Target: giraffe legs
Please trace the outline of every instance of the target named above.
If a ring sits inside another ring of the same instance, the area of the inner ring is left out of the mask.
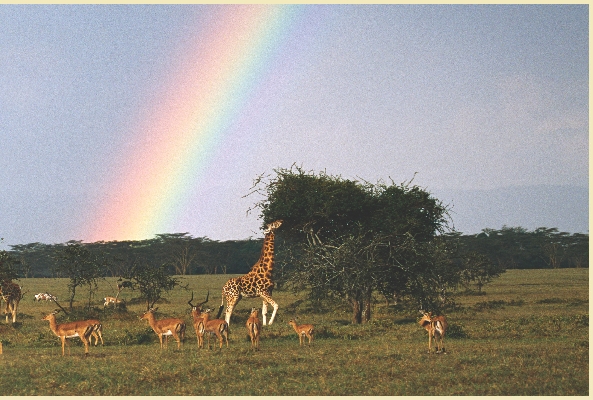
[[[239,300],[238,298],[230,298],[232,299],[227,299],[227,304],[225,318],[226,323],[230,325],[230,319],[233,311],[235,307]]]
[[[10,302],[10,300],[5,300],[6,304],[4,312],[6,317],[6,323],[9,323],[10,314],[13,318],[13,322],[15,322],[16,313],[13,308],[13,307]]]
[[[12,305],[11,310],[10,310],[12,314],[12,323],[16,323],[16,316],[17,312],[18,302],[14,301]]]
[[[278,308],[278,304],[269,296],[266,296],[262,295],[263,303],[262,307],[263,325],[270,325],[272,324],[276,314]],[[268,303],[273,307],[273,311],[269,321],[269,323],[267,323],[267,303]]]
[[[264,299],[262,306],[262,314],[263,324],[264,326],[268,324],[266,323],[267,319],[267,303]]]
[[[270,326],[272,324],[279,306],[278,305],[277,303],[272,300],[271,305],[273,306],[273,310],[269,323]]]

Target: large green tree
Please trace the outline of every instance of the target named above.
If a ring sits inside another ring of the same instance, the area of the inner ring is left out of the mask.
[[[436,304],[441,289],[446,286],[447,275],[438,271],[451,269],[451,264],[442,262],[446,242],[437,247],[435,238],[448,230],[448,208],[428,192],[409,182],[400,184],[370,183],[345,179],[322,172],[317,174],[293,166],[289,169],[277,169],[274,176],[260,177],[255,184],[255,191],[263,195],[265,199],[257,203],[264,225],[276,219],[285,220],[277,235],[284,237],[288,264],[287,283],[300,291],[306,288],[314,301],[335,297],[346,301],[352,306],[352,323],[367,322],[371,317],[371,303],[373,290],[386,295],[410,296],[421,306]]]

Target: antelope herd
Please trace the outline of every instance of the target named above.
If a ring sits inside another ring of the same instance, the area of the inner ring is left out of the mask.
[[[70,351],[67,339],[79,337],[84,345],[86,357],[89,353],[89,347],[92,343],[92,338],[96,339],[93,346],[98,346],[99,339],[104,344],[102,333],[103,324],[95,319],[70,322],[58,324],[56,320],[56,315],[59,310],[55,310],[41,319],[48,321],[50,330],[61,339],[63,357],[66,345]],[[207,336],[208,348],[210,350],[210,338],[215,335],[221,350],[225,342],[229,348],[229,325],[225,319],[211,319],[210,315],[213,309],[208,308],[202,310],[202,306],[208,302],[209,290],[205,300],[195,305],[192,302],[194,298],[193,292],[188,302],[197,339],[198,349],[204,349],[204,336]],[[185,320],[178,318],[172,318],[156,319],[155,314],[159,307],[149,309],[138,318],[146,320],[159,339],[161,349],[167,348],[169,336],[173,336],[177,343],[177,349],[180,350],[185,337],[186,325]],[[431,312],[426,313],[421,311],[422,316],[418,322],[428,333],[428,353],[432,352],[434,340],[435,353],[445,353],[444,342],[448,324],[444,316],[433,316]],[[259,318],[260,309],[252,308],[245,324],[246,330],[251,342],[251,349],[258,352],[263,323]],[[299,337],[299,345],[303,346],[306,337],[310,346],[314,338],[315,328],[310,324],[298,324],[292,318],[288,323]],[[34,301],[57,301],[57,297],[48,293],[39,293],[34,296]],[[104,306],[122,303],[121,298],[106,296],[104,300]]]

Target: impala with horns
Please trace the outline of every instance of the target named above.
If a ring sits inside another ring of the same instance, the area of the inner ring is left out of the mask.
[[[165,337],[165,348],[168,344],[168,337],[173,336],[177,342],[178,346],[180,350],[181,342],[184,338],[186,328],[186,324],[182,319],[174,318],[170,318],[159,320],[155,319],[154,313],[158,308],[153,309],[151,308],[140,317],[140,319],[145,319],[159,338],[161,350],[163,347],[163,337]]]
[[[208,302],[209,292],[207,293],[206,300],[196,305],[192,304],[194,295],[192,290],[192,296],[188,303],[191,308],[191,314],[193,319],[193,323],[196,333],[198,345],[198,348],[203,348],[203,333],[201,330],[200,324],[203,319],[201,307],[204,304]]]
[[[69,323],[57,324],[56,319],[56,315],[59,311],[58,309],[41,319],[49,321],[50,329],[61,339],[62,347],[62,356],[65,356],[65,351],[66,339],[76,337],[80,337],[85,347],[85,356],[87,356],[89,352],[89,348],[90,338],[95,327],[97,321],[93,320],[68,322]],[[70,347],[69,349],[69,355],[70,353]]]

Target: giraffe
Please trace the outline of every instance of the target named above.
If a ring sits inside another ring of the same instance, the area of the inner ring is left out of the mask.
[[[6,322],[9,323],[9,313],[13,314],[12,315],[12,322],[15,323],[16,321],[17,308],[19,303],[22,298],[22,294],[21,287],[17,284],[11,281],[3,281],[0,285],[0,295],[2,299],[6,302],[6,305],[4,313],[6,314]]]
[[[228,280],[222,289],[222,301],[217,318],[219,318],[223,310],[225,298],[227,304],[226,309],[225,320],[229,325],[232,313],[237,303],[243,296],[248,298],[261,297],[263,301],[262,311],[263,321],[263,325],[266,325],[267,304],[269,304],[274,308],[268,325],[272,324],[278,308],[278,304],[272,299],[271,295],[274,285],[272,281],[272,272],[274,265],[274,246],[275,230],[282,224],[282,220],[278,220],[267,225],[261,254],[259,260],[255,263],[250,272],[245,275]]]

